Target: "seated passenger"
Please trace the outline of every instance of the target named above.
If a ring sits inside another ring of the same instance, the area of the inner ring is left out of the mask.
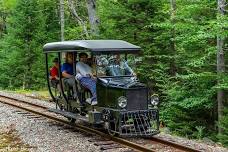
[[[58,58],[54,58],[53,63],[54,64],[52,68],[50,70],[50,77],[49,78],[51,81],[52,86],[59,89],[59,73],[58,75],[59,71],[59,62]]]
[[[108,60],[106,59],[107,57],[103,55],[104,56],[97,56],[95,60],[95,62],[97,65],[97,67],[92,69],[95,69],[95,72],[98,77],[102,76],[106,76],[107,74],[107,69],[106,71],[108,64]]]
[[[120,55],[115,55],[117,56],[112,56],[109,60],[109,65],[106,70],[107,70],[108,75],[113,76],[129,75],[134,75],[134,76],[136,75],[133,71],[128,65],[126,61],[121,60]]]
[[[87,63],[86,65],[88,56],[86,53],[80,53],[79,56],[79,60],[80,60],[76,65],[76,71],[77,75],[76,76],[76,80],[77,78],[83,87],[84,85],[84,87],[89,89],[90,90],[92,94],[92,98],[90,100],[92,101],[87,101],[91,103],[91,105],[95,105],[97,104],[96,87],[96,79],[93,75],[92,73],[92,69]]]
[[[77,96],[76,85],[74,76],[73,75],[73,53],[71,52],[67,52],[66,54],[66,58],[65,62],[62,66],[61,68],[62,76],[65,78],[64,81],[66,83],[71,87],[73,88],[73,96],[76,100]]]

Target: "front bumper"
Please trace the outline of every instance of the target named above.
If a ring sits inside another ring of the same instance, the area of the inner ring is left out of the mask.
[[[120,137],[121,136],[137,136],[149,137],[159,133],[159,113],[158,109],[149,109],[151,110],[146,110],[128,111],[121,111],[119,114],[119,120],[118,125],[119,125],[118,129]]]

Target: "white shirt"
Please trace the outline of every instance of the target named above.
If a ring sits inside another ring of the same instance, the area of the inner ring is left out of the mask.
[[[92,68],[88,65],[80,61],[76,64],[76,74],[77,72],[76,78],[79,79],[82,77],[89,77],[87,76],[92,74]]]

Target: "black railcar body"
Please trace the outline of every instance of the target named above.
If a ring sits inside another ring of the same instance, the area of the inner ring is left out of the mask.
[[[72,90],[62,83],[64,79],[59,69],[60,87],[59,93],[54,94],[50,84],[49,75],[48,56],[49,54],[58,53],[59,65],[61,65],[62,54],[68,52],[73,52],[74,56],[73,58],[74,76],[76,75],[76,65],[75,67],[77,52],[90,52],[93,57],[105,55],[114,55],[124,54],[126,59],[128,54],[136,54],[140,52],[141,48],[125,41],[119,40],[77,40],[73,41],[68,41],[48,43],[44,45],[43,49],[46,57],[46,65],[48,88],[51,96],[56,105],[56,109],[50,109],[50,111],[63,115],[73,122],[77,119],[80,119],[89,123],[89,124],[99,126],[107,130],[111,135],[130,136],[152,136],[159,133],[159,111],[157,107],[158,97],[154,95],[150,98],[147,86],[136,79],[135,75],[112,75],[108,74],[104,76],[95,75],[97,76],[96,86],[97,98],[98,104],[93,106],[85,102],[90,95],[87,89],[83,88],[77,80],[75,80],[77,91],[77,98],[72,98]],[[96,74],[99,69],[98,62],[96,62]],[[115,66],[110,67],[114,70]]]

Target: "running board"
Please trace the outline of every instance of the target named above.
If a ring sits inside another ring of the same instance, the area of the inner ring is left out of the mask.
[[[88,118],[86,116],[82,116],[79,114],[74,113],[66,111],[64,111],[52,108],[49,108],[48,111],[53,112],[57,114],[59,114],[63,116],[68,118],[72,118],[77,120],[81,120],[87,122],[89,122]]]

